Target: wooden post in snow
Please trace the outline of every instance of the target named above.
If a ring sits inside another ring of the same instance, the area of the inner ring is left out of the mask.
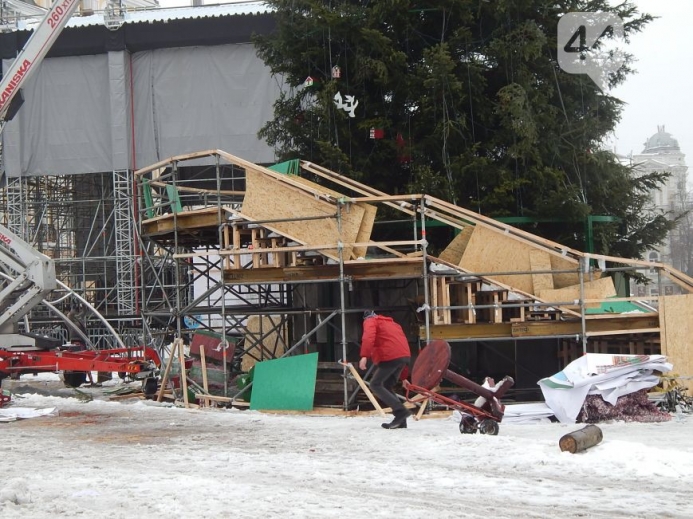
[[[565,435],[559,440],[559,444],[561,451],[568,451],[572,453],[580,452],[596,445],[602,441],[603,437],[601,429],[595,425],[588,425],[582,429],[575,431]]]

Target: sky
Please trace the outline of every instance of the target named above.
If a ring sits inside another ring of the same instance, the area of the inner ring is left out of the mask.
[[[136,399],[106,401],[96,388],[81,387],[95,399],[86,403],[74,397],[74,391],[25,374],[13,387],[29,383],[33,392],[25,389],[12,398],[15,406],[55,410],[55,415],[1,423],[3,472],[0,482],[0,515],[3,519],[52,518],[129,519],[143,517],[153,519],[348,518],[453,519],[491,517],[495,519],[540,518],[552,519],[693,518],[693,415],[675,415],[671,421],[656,423],[599,423],[604,440],[577,455],[559,450],[559,439],[566,434],[582,429],[584,425],[543,422],[527,424],[501,423],[498,436],[462,434],[448,412],[416,421],[411,418],[407,429],[385,430],[378,416],[319,416],[276,414],[224,409],[188,409]]]
[[[627,103],[623,112],[621,121],[614,132],[614,143],[618,154],[642,153],[644,141],[657,132],[657,125],[665,125],[666,131],[677,139],[690,167],[693,163],[693,102],[690,97],[693,90],[693,68],[691,64],[690,40],[691,24],[693,20],[693,0],[635,0],[641,11],[660,17],[648,25],[643,32],[632,37],[625,49],[639,60],[634,65],[637,73],[629,77],[625,83],[609,93]]]

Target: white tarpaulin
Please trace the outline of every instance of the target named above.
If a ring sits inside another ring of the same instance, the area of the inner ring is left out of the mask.
[[[8,408],[0,409],[0,422],[6,422],[15,421],[21,419],[33,418],[43,416],[52,416],[57,415],[57,407],[37,409],[36,408],[14,407]]]
[[[654,372],[668,372],[673,368],[664,355],[632,355],[586,354],[568,365],[564,370],[538,382],[547,404],[561,423],[574,423],[588,394],[599,394],[604,401],[614,405],[618,397],[656,386],[659,382],[659,377]]]

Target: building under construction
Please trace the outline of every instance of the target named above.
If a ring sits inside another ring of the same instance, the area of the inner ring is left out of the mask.
[[[471,378],[514,376],[518,398],[533,398],[540,378],[550,375],[584,352],[668,355],[681,375],[693,375],[686,337],[693,325],[689,310],[693,280],[668,265],[585,254],[420,193],[392,196],[309,162],[297,160],[273,166],[273,153],[254,135],[270,114],[279,87],[248,44],[250,33],[271,26],[271,17],[255,5],[203,7],[176,17],[139,13],[114,31],[84,20],[69,26],[24,92],[25,105],[3,131],[3,224],[56,261],[57,277],[105,315],[128,344],[150,344],[162,349],[179,337],[194,348],[206,344],[209,356],[219,362],[225,396],[234,380],[258,362],[295,353],[318,352],[325,383],[326,401],[347,405],[352,395],[337,361],[357,359],[363,310],[372,309],[390,315],[404,326],[414,353],[433,338],[453,344],[453,368]],[[686,294],[647,299],[617,293],[615,277],[651,268],[681,287]],[[30,330],[66,340],[67,330],[40,306],[29,319]],[[27,35],[20,30],[0,35],[3,58],[13,57]],[[86,322],[93,344],[107,346],[108,336],[99,322]],[[217,101],[217,92],[229,93],[223,104]],[[336,383],[330,387],[328,374],[337,372]],[[75,304],[57,294],[53,301]]]

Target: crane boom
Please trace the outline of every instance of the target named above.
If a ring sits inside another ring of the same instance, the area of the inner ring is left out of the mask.
[[[17,322],[45,298],[56,286],[55,267],[52,259],[46,256],[0,224],[0,349],[17,345],[34,344],[34,339],[23,337],[17,333]],[[54,43],[79,4],[80,0],[56,0],[46,13],[41,21],[3,77],[0,83],[0,133],[4,126],[10,105],[24,83],[36,70]]]
[[[79,4],[81,0],[56,0],[47,12],[42,20],[3,77],[0,87],[0,124],[4,123],[11,102],[24,82],[31,76],[48,52]]]

